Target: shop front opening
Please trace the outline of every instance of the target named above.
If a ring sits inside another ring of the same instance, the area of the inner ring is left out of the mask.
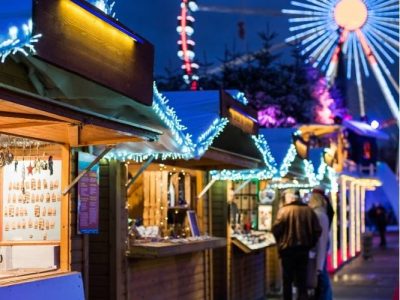
[[[30,139],[0,134],[0,207],[1,211],[0,224],[0,280],[24,275],[41,273],[60,269],[60,260],[62,201],[62,156],[61,147],[56,144],[46,143]]]

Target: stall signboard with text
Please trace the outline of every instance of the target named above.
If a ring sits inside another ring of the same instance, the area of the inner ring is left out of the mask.
[[[78,185],[78,233],[83,234],[97,234],[99,231],[99,165],[96,164],[79,180]],[[78,173],[80,173],[88,167],[95,158],[96,157],[88,153],[78,152]]]

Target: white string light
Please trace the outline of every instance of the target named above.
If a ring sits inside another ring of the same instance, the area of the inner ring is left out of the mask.
[[[264,162],[273,174],[277,173],[277,164],[270,150],[268,143],[265,138],[264,135],[261,134],[257,136],[253,135],[252,134],[252,138],[255,143],[256,146],[261,153],[263,157]]]
[[[8,37],[0,43],[0,62],[4,63],[5,59],[10,55],[13,55],[17,53],[21,53],[26,56],[30,54],[35,54],[36,52],[34,44],[37,43],[42,36],[41,34],[37,34],[32,37],[32,21],[30,18],[27,23],[22,25],[20,28],[13,26],[9,27],[8,33]]]
[[[220,171],[216,170],[210,171],[210,176],[211,174],[212,179],[219,180],[231,180],[235,181],[242,180],[247,180],[251,179],[264,180],[270,179],[272,178],[274,174],[270,171],[266,169],[262,169],[242,170],[227,170],[225,169]]]

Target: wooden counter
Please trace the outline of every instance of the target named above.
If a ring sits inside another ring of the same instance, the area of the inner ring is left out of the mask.
[[[138,244],[131,246],[129,251],[127,251],[127,256],[134,258],[153,258],[171,256],[201,251],[209,249],[220,248],[226,246],[226,239],[224,238],[210,237],[210,238],[202,240],[189,241],[185,242],[153,242]]]
[[[245,253],[252,253],[250,252],[261,250],[268,247],[276,245],[275,243],[264,242],[252,245],[248,245],[236,239],[232,239],[231,241],[233,245],[234,245],[244,252]]]

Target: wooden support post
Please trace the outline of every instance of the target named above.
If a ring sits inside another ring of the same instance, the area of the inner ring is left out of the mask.
[[[85,175],[102,159],[114,146],[112,145],[108,145],[103,151],[100,155],[99,155],[91,162],[89,166],[84,169],[63,191],[63,195],[66,195],[78,182],[81,178]]]
[[[216,179],[212,179],[206,186],[198,195],[198,198],[201,198],[211,187],[216,181]]]
[[[154,159],[154,156],[150,156],[148,160],[145,162],[134,176],[128,180],[128,181],[125,185],[126,188],[128,189],[136,180],[148,167]]]

